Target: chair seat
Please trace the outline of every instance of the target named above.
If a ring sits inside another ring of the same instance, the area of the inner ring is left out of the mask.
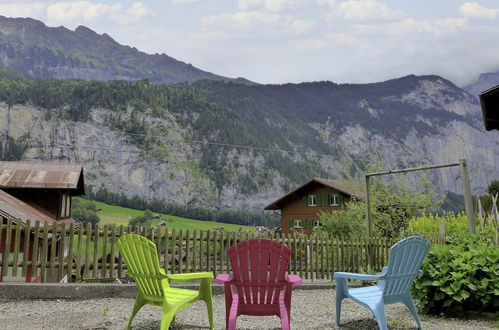
[[[354,288],[348,290],[348,294],[350,298],[362,304],[365,304],[370,306],[374,306],[382,299],[383,293],[383,289],[378,286],[368,286],[370,287]]]
[[[168,288],[165,293],[166,299],[167,300],[169,304],[173,304],[189,302],[197,299],[199,295],[199,291],[186,289],[174,288]]]

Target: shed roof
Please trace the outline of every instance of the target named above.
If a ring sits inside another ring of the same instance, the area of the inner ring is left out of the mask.
[[[31,223],[34,227],[36,221],[40,221],[42,225],[46,222],[51,226],[55,223],[63,224],[67,226],[71,224],[71,223],[78,224],[74,219],[69,218],[58,221],[42,211],[30,205],[15,197],[0,189],[0,217],[7,218],[7,219],[11,218],[15,221],[20,221],[24,224],[31,219]]]
[[[0,161],[0,188],[33,188],[60,189],[77,190],[78,193],[84,194],[83,170],[83,166],[76,164],[33,163],[25,162],[18,162]]]
[[[480,102],[486,130],[491,130],[495,129],[499,130],[499,85],[494,87],[483,92],[479,96]]]
[[[328,179],[315,177],[303,184],[297,188],[271,203],[264,208],[266,210],[275,210],[280,209],[280,205],[287,199],[292,196],[296,194],[301,190],[310,184],[316,182],[325,186],[336,190],[348,196],[355,196],[361,198],[361,194],[353,191],[353,190],[346,187],[339,181]]]

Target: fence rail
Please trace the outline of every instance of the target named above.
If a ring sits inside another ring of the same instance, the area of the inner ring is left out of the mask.
[[[270,238],[281,242],[292,249],[293,253],[289,267],[289,272],[298,274],[306,279],[331,279],[333,271],[359,272],[380,271],[387,261],[389,248],[396,240],[382,238],[360,239],[335,239],[319,236],[261,234],[250,232],[230,232],[177,230],[164,228],[135,228],[112,225],[105,225],[70,227],[48,227],[46,222],[43,226],[37,221],[33,227],[29,221],[23,226],[19,221],[16,225],[9,219],[6,224],[0,224],[0,280],[21,280],[41,282],[52,282],[64,280],[69,282],[92,281],[101,281],[126,278],[126,265],[117,251],[116,242],[119,237],[127,233],[136,233],[146,237],[156,243],[161,265],[167,273],[175,273],[211,271],[215,274],[230,272],[227,249],[238,242],[252,238]],[[444,242],[440,234],[427,238],[436,243]]]

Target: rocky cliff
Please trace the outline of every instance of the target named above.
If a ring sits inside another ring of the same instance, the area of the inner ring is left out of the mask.
[[[246,86],[230,83],[204,82],[188,87],[174,88],[133,83],[129,87],[136,91],[151,91],[141,96],[144,103],[138,103],[135,96],[120,104],[105,106],[107,88],[118,91],[117,83],[100,85],[94,89],[102,91],[102,99],[74,111],[89,111],[86,120],[71,120],[68,115],[76,102],[73,98],[97,83],[81,82],[63,97],[61,103],[48,108],[43,106],[43,97],[22,95],[14,101],[0,93],[0,132],[4,145],[7,140],[25,141],[27,148],[22,156],[25,161],[56,161],[84,164],[86,183],[96,187],[105,186],[111,191],[169,202],[221,208],[259,209],[312,176],[352,179],[361,175],[368,162],[381,162],[386,169],[455,162],[464,157],[468,161],[474,193],[483,193],[490,180],[498,178],[499,132],[484,132],[479,103],[474,97],[442,78],[434,76],[410,76],[376,84],[356,85],[339,85],[328,82],[261,86]],[[458,169],[433,170],[427,174],[437,190],[462,192]],[[24,82],[26,91],[65,86],[64,82],[53,82],[45,86],[43,81]],[[148,101],[148,95],[163,95],[168,94],[167,103]],[[140,124],[145,133],[133,133],[126,124],[135,121]],[[136,137],[147,137],[149,142],[132,140]],[[161,94],[154,88],[165,88]]]

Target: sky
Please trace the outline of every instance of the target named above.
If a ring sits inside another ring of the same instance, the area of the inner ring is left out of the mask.
[[[29,17],[37,19],[52,27],[63,26],[73,30],[81,24],[101,34],[106,33],[118,42],[151,54],[162,53],[206,71],[229,77],[243,77],[259,83],[279,83],[329,80],[338,83],[365,83],[382,81],[411,74],[434,74],[443,76],[461,87],[474,82],[481,73],[499,71],[499,0],[458,1],[453,0],[163,0],[123,1],[113,0],[57,1],[0,0],[0,15],[11,17]]]

